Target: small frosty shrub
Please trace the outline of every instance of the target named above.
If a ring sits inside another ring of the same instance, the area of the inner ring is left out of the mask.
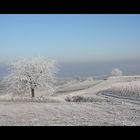
[[[84,99],[84,97],[82,96],[68,96],[64,99],[68,102],[82,102]]]
[[[78,96],[68,96],[64,99],[68,102],[96,102],[101,101],[92,97]]]
[[[68,102],[71,102],[72,101],[72,97],[68,96],[64,99]]]
[[[112,76],[122,76],[123,74],[123,73],[120,69],[116,68],[112,70],[111,75]]]
[[[83,101],[84,97],[82,96],[68,96],[64,99],[68,102],[79,102]]]
[[[84,100],[84,97],[82,96],[73,96],[72,99],[73,102],[80,102]]]

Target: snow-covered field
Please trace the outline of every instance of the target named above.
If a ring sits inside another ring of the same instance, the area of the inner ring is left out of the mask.
[[[32,100],[28,98],[19,98],[17,97],[11,100],[12,97],[1,95],[0,100],[0,125],[4,126],[7,125],[13,126],[16,125],[20,126],[23,125],[29,125],[34,126],[38,125],[55,126],[84,126],[90,126],[88,125],[95,126],[104,126],[108,125],[115,126],[125,126],[123,125],[131,126],[140,125],[140,118],[139,120],[140,112],[140,100],[136,100],[129,98],[124,98],[118,95],[118,97],[113,96],[113,93],[109,94],[101,94],[104,93],[108,93],[108,92],[114,84],[120,84],[126,82],[131,82],[136,81],[137,83],[140,79],[139,76],[129,76],[125,77],[121,76],[122,77],[116,77],[108,78],[108,80],[97,80],[87,79],[79,81],[77,80],[72,80],[65,82],[59,81],[62,83],[57,85],[57,92],[50,96],[44,99],[40,99],[40,98]],[[91,102],[67,102],[65,97],[71,97],[73,96],[78,96],[89,97],[95,99]]]
[[[139,120],[140,113],[140,109],[138,105],[137,106],[112,102],[106,102],[84,103],[34,103],[28,102],[30,103],[20,102],[1,102],[0,105],[0,125],[8,125],[13,126],[18,125],[29,125],[33,126],[38,125],[45,126],[75,126],[79,125],[81,126],[98,125],[102,126],[107,125],[140,125],[140,118]]]

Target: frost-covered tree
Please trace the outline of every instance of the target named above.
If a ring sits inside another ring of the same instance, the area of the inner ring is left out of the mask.
[[[53,90],[53,84],[57,70],[56,64],[54,60],[49,59],[45,57],[35,57],[31,58],[23,58],[19,59],[15,62],[9,65],[12,67],[9,75],[5,77],[5,79],[8,85],[8,92],[10,89],[10,92],[18,92],[18,94],[28,92],[26,91],[30,91],[32,97],[35,97],[35,90],[38,89],[47,89],[49,93],[51,92],[52,94]]]
[[[123,74],[123,73],[120,69],[116,68],[112,70],[111,75],[112,76],[122,76]]]

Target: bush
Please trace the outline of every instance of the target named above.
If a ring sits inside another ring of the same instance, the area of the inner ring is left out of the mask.
[[[116,68],[112,70],[111,75],[114,76],[122,76],[123,74],[123,73],[120,69]]]
[[[71,101],[72,98],[68,96],[64,99],[68,102],[72,102]]]
[[[82,96],[71,96],[73,97],[67,96],[65,99],[66,101],[71,102],[79,102],[83,101],[84,97]]]
[[[93,102],[97,101],[95,98],[91,97],[77,96],[68,96],[64,99],[68,102]]]

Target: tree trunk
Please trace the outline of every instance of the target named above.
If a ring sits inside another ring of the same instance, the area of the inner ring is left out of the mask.
[[[34,92],[34,89],[31,88],[32,99],[35,95]]]

